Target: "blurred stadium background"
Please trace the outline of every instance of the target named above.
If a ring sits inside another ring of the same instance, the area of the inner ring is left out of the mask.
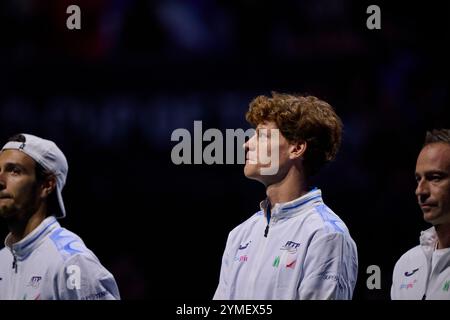
[[[218,281],[221,257],[228,231],[258,210],[258,202],[264,198],[264,186],[244,178],[241,165],[174,165],[171,161],[171,132],[178,128],[193,129],[193,120],[202,120],[204,129],[248,128],[244,116],[251,98],[271,91],[307,93],[319,96],[332,104],[343,120],[345,128],[343,145],[336,161],[317,177],[315,184],[322,189],[326,203],[346,222],[358,246],[360,269],[354,299],[388,299],[393,265],[406,250],[417,244],[420,231],[427,227],[415,202],[414,164],[427,128],[449,127],[448,51],[446,43],[449,38],[448,5],[440,2],[373,2],[341,0],[293,1],[131,0],[9,0],[0,2],[0,139],[2,143],[14,133],[27,132],[55,140],[68,157],[70,170],[64,194],[68,218],[61,223],[80,235],[116,278],[124,299],[211,299]],[[66,7],[75,3],[81,7],[81,31],[69,31],[66,27]],[[382,273],[382,290],[368,290],[366,268],[374,264],[380,266]],[[378,4],[381,8],[382,30],[367,30],[368,4]],[[7,235],[4,221],[0,221],[0,237]]]

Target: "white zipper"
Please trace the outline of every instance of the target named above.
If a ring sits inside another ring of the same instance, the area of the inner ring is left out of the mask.
[[[19,281],[18,280],[19,276],[18,271],[18,266],[17,257],[14,251],[15,250],[12,250],[13,258],[13,263],[11,271],[11,275],[12,289],[10,298],[13,299],[18,299],[17,294],[17,286]]]
[[[255,290],[256,284],[256,279],[259,274],[262,267],[261,261],[264,256],[271,233],[269,232],[265,238],[263,234],[261,235],[262,239],[262,242],[258,247],[256,252],[258,253],[252,265],[252,272],[250,273],[248,290],[246,299],[250,299],[254,297]],[[271,218],[269,224],[268,223],[269,229],[272,226],[275,219]]]
[[[436,274],[436,269],[437,270],[439,270],[439,264],[443,262],[441,261],[445,261],[445,259],[441,259],[435,264],[434,269],[432,265],[433,252],[431,256],[431,258],[429,262],[427,260],[427,265],[429,265],[430,270],[429,274],[427,278],[425,292],[424,297],[423,295],[422,300],[426,300],[427,294],[428,296],[429,284],[432,283],[432,277],[433,279]],[[438,273],[437,273],[438,276],[440,274]]]
[[[436,245],[435,248],[431,253],[429,256],[429,258],[425,253],[426,258],[427,272],[427,276],[425,286],[425,291],[423,297],[422,295],[422,300],[426,300],[427,295],[430,281],[433,274],[432,260],[434,251],[436,249]],[[437,263],[436,266],[437,268]]]

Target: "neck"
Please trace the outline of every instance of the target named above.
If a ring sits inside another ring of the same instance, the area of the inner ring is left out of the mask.
[[[438,240],[438,244],[437,249],[442,249],[449,248],[450,246],[450,223],[448,224],[444,224],[436,225],[435,228],[437,234]]]
[[[299,172],[294,166],[291,169],[282,180],[276,183],[269,185],[266,190],[266,195],[270,202],[272,207],[277,203],[283,203],[291,201],[300,197],[307,193],[307,185],[306,180],[303,173]]]
[[[13,244],[25,238],[29,234],[36,228],[37,228],[46,217],[46,211],[41,208],[38,210],[28,218],[11,221],[8,222],[8,227],[10,231],[10,243],[8,244]]]

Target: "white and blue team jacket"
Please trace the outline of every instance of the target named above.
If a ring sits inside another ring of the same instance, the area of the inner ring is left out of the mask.
[[[267,203],[261,202],[261,210],[230,232],[223,256],[219,283],[213,299],[235,299],[243,300],[256,299],[262,300],[287,299],[351,299],[357,278],[358,266],[356,245],[343,221],[325,205],[319,189],[315,189],[299,198],[287,203],[275,204],[268,216],[264,209]]]
[[[421,232],[420,240],[420,244],[406,252],[398,261],[394,267],[392,287],[391,288],[391,298],[394,300],[418,300],[422,299],[433,300],[450,300],[450,248],[436,250],[437,236],[434,227]]]
[[[113,276],[101,264],[93,252],[89,250],[77,235],[61,227],[54,216],[50,216],[45,219],[36,229],[19,242],[10,245],[7,237],[5,241],[5,247],[0,252],[0,299],[27,300],[57,300],[61,299],[84,300],[98,300],[120,299],[119,291]]]

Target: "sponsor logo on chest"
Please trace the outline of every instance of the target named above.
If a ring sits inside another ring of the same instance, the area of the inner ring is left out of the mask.
[[[400,285],[400,289],[404,289],[408,290],[409,289],[413,289],[413,288],[417,282],[417,279],[413,279],[415,280],[405,281]]]
[[[296,253],[298,248],[300,245],[300,243],[297,243],[293,241],[287,241],[285,245],[280,248],[280,250],[286,250],[287,252],[291,254],[295,254]]]
[[[35,289],[39,288],[42,278],[41,276],[32,276],[28,284],[27,283],[27,287],[31,287]]]
[[[234,261],[241,262],[247,262],[248,260],[248,256],[246,255],[242,255],[240,256],[236,256],[234,257]]]

